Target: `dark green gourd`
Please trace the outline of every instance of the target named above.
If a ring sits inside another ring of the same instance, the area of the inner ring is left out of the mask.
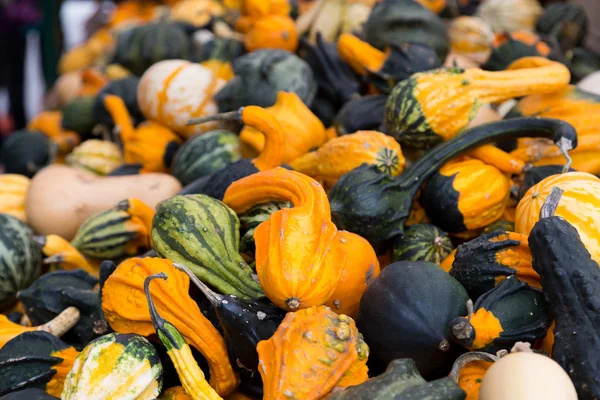
[[[101,328],[106,327],[99,294],[95,287],[99,281],[81,269],[69,271],[56,271],[45,274],[38,279],[26,289],[20,291],[17,297],[22,303],[31,322],[35,326],[49,322],[68,307],[75,306],[80,312],[80,318],[76,326],[61,338],[66,342],[72,344],[77,348],[82,348],[99,334],[104,333]]]
[[[241,158],[240,143],[238,136],[232,132],[225,130],[216,130],[194,137],[185,143],[176,153],[172,166],[172,175],[176,177],[183,185],[187,185],[197,179],[211,174],[224,168],[237,161]]]
[[[0,149],[0,164],[4,165],[6,173],[23,175],[31,178],[42,168],[52,163],[57,150],[56,145],[46,136],[39,132],[22,130],[12,133],[9,137],[5,139]]]
[[[537,166],[529,168],[525,171],[523,179],[520,185],[517,199],[520,200],[530,188],[543,180],[548,177],[554,175],[563,174],[564,165],[545,165],[543,166]],[[570,168],[568,172],[574,172],[574,169]]]
[[[0,397],[1,400],[56,400],[60,398],[52,396],[47,394],[45,390],[36,388],[32,388],[30,389],[26,389],[15,392],[11,392],[11,393],[4,396]]]
[[[407,228],[402,235],[397,238],[392,249],[392,261],[424,261],[431,262],[438,265],[452,252],[453,248],[452,242],[447,233],[432,224],[416,224]]]
[[[8,306],[16,301],[16,295],[18,291],[26,288],[40,275],[42,262],[42,255],[40,247],[33,239],[33,233],[29,227],[19,220],[11,216],[0,213],[0,308]]]
[[[64,107],[63,110],[62,128],[65,130],[71,130],[76,132],[81,135],[83,140],[96,136],[94,130],[94,129],[98,123],[96,120],[94,113],[94,105],[96,101],[96,96],[86,96],[84,97],[79,97],[73,100]]]
[[[495,287],[478,298],[474,305],[470,303],[467,317],[459,317],[452,322],[452,330],[453,340],[468,349],[494,353],[501,349],[510,350],[516,342],[528,342],[532,344],[536,340],[544,338],[551,319],[546,310],[541,292],[531,288],[525,283],[520,281],[514,276],[509,276]]]
[[[159,255],[175,262],[188,266],[197,277],[223,294],[230,294],[246,299],[254,299],[263,296],[262,289],[250,267],[239,254],[239,220],[235,212],[220,201],[205,195],[188,195],[174,197],[159,203],[152,223],[152,239],[154,248]]]
[[[381,50],[393,43],[422,43],[430,46],[434,49],[441,60],[445,60],[449,50],[449,43],[446,28],[441,18],[414,0],[383,0],[374,6],[364,26],[365,39],[373,46]]]
[[[576,229],[567,221],[561,217],[553,216],[560,199],[560,189],[556,188],[546,201],[541,212],[540,219],[530,233],[529,244],[533,258],[533,267],[540,276],[545,299],[549,310],[553,315],[555,323],[552,357],[567,371],[575,386],[580,400],[591,400],[600,398],[600,367],[597,362],[600,352],[600,269],[582,242]]]
[[[140,79],[135,76],[130,76],[120,79],[111,81],[101,89],[95,98],[93,105],[93,113],[94,117],[97,122],[112,128],[114,124],[112,117],[106,109],[104,105],[104,97],[107,95],[114,95],[119,96],[123,100],[135,126],[140,123],[145,119],[139,107],[137,100],[137,91]]]
[[[239,297],[230,295],[221,295],[216,293],[198,279],[188,268],[181,264],[175,264],[175,267],[188,274],[193,282],[211,303],[216,313],[226,341],[228,352],[232,365],[236,366],[241,369],[256,372],[259,365],[258,353],[256,347],[260,341],[269,339],[275,332],[285,316],[285,312],[275,306],[265,298],[253,300],[245,300]]]
[[[389,264],[367,288],[361,299],[357,325],[370,347],[371,355],[384,363],[388,363],[398,358],[412,358],[425,379],[436,379],[447,375],[455,359],[463,350],[457,345],[451,342],[449,327],[451,322],[456,318],[465,315],[467,311],[466,304],[469,298],[464,288],[453,278],[438,266],[432,263],[403,261]]]
[[[57,375],[57,365],[64,362],[64,369],[70,369],[77,353],[74,349],[48,332],[40,331],[33,331],[20,334],[5,344],[0,350],[0,369],[4,375],[0,382],[0,396],[19,390],[30,388],[36,388],[50,391],[58,395],[63,383],[51,383],[50,387],[46,386]],[[60,377],[64,380],[66,372]]]
[[[117,38],[117,43],[112,62],[123,66],[135,75],[140,76],[152,65],[162,60],[179,59],[189,59],[191,56],[191,41],[188,35],[184,24],[160,21],[160,22],[136,26],[120,32]]]
[[[377,130],[381,131],[384,121],[384,115],[387,99],[387,95],[368,95],[348,102],[341,108],[334,120],[334,125],[338,135],[352,134],[360,130]]]
[[[569,124],[560,120],[541,118],[519,118],[484,124],[468,130],[453,139],[439,145],[417,161],[400,176],[393,179],[374,166],[363,165],[342,176],[328,193],[332,214],[332,218],[337,227],[360,235],[374,245],[385,242],[403,233],[405,223],[410,213],[411,207],[416,194],[426,180],[430,178],[444,163],[470,149],[486,143],[518,137],[543,137],[550,138],[562,148],[577,147],[577,137],[575,129]]]
[[[414,361],[409,359],[398,359],[391,362],[384,373],[365,382],[326,397],[326,400],[387,400],[391,399],[398,400],[462,400],[466,398],[466,393],[448,377],[442,378],[428,383],[419,373]]]
[[[588,27],[588,20],[584,7],[574,1],[556,3],[549,5],[545,10],[543,14],[538,20],[536,25],[536,29],[539,33],[553,37],[558,41],[562,50],[566,51],[580,45],[583,41],[587,33]]]

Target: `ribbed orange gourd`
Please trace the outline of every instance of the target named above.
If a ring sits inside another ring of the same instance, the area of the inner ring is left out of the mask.
[[[288,163],[316,148],[326,142],[328,138],[323,124],[302,101],[296,93],[282,92],[278,93],[277,100],[274,105],[265,109],[276,119],[284,133],[285,150],[283,163]],[[250,149],[250,154],[243,155],[247,157],[260,153],[264,149],[265,138],[263,132],[248,124],[240,133],[240,141]]]
[[[157,258],[130,258],[119,265],[106,281],[102,291],[102,308],[107,320],[112,328],[119,333],[134,333],[149,337],[155,333],[144,291],[144,280],[149,276],[163,272],[170,277],[166,280],[158,280],[153,283],[152,297],[157,310],[179,330],[187,342],[201,352],[210,366],[210,385],[221,395],[225,395],[233,391],[238,384],[238,380],[231,366],[223,338],[211,323],[204,316],[195,302],[188,294],[189,286],[189,277],[174,267],[171,261]]]
[[[280,210],[273,213],[268,220],[260,224],[256,229],[254,235],[256,247],[256,268],[259,280],[268,298],[279,307],[288,310],[301,309],[324,304],[331,298],[340,283],[344,270],[367,281],[379,273],[379,266],[373,249],[367,241],[358,235],[338,230],[331,220],[330,207],[325,191],[320,184],[306,175],[280,168],[251,175],[233,183],[226,192],[223,201],[240,215],[256,204],[269,201],[292,201],[294,208]],[[352,307],[356,307],[362,293],[355,293]],[[357,290],[351,287],[346,290]]]
[[[600,179],[591,174],[579,172],[571,172],[563,174],[550,176],[528,190],[517,206],[515,231],[528,235],[538,220],[541,208],[546,199],[550,194],[554,186],[558,187],[564,191],[554,215],[564,218],[578,231],[581,240],[591,255],[593,260],[600,263],[600,236],[598,232],[600,225]]]
[[[345,315],[337,315],[327,307],[321,306],[307,309],[287,314],[275,333],[270,339],[259,342],[257,349],[259,356],[259,369],[264,385],[264,399],[282,400],[287,399],[307,400],[322,399],[334,388],[360,384],[368,379],[368,370],[366,366],[369,350],[353,320]]]
[[[0,213],[8,214],[26,223],[25,201],[30,181],[26,176],[15,174],[2,174],[0,177]]]
[[[377,165],[380,170],[391,176],[398,176],[403,170],[405,162],[400,145],[391,137],[376,131],[359,131],[353,134],[341,136],[330,140],[316,150],[308,153],[294,160],[290,165],[294,170],[323,181],[326,187],[332,187],[339,177],[364,163]]]
[[[455,137],[467,126],[482,104],[498,102],[537,93],[551,93],[564,89],[570,81],[569,69],[562,64],[540,57],[525,57],[513,63],[506,71],[490,72],[475,68],[464,70],[453,68],[445,70],[436,70],[415,74],[395,86],[386,103],[385,122],[387,133],[395,137],[401,144],[419,148],[428,148]]]
[[[123,100],[119,97],[114,95],[106,95],[104,98],[104,105],[110,113],[115,123],[120,129],[120,136],[123,143],[125,161],[128,163],[138,163],[143,165],[143,172],[166,172],[175,153],[178,148],[181,141],[170,129],[154,121],[146,121],[140,124],[136,129],[131,122],[131,118]]]

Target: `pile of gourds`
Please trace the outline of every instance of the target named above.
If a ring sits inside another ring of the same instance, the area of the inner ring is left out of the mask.
[[[600,399],[600,141],[600,96],[575,84],[585,76],[600,69],[600,56],[582,48],[588,21],[579,5],[560,2],[544,7],[535,0],[222,0],[184,0],[163,2],[120,2],[103,28],[82,45],[65,53],[60,63],[61,76],[49,95],[53,105],[5,140],[0,149],[0,341],[0,399],[315,399],[348,400],[420,399],[471,400],[530,399]]]

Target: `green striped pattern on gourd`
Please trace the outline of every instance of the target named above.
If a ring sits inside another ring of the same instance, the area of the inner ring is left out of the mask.
[[[220,201],[205,195],[180,195],[159,203],[152,225],[152,239],[154,248],[159,255],[177,263],[185,264],[199,279],[215,288],[223,294],[235,295],[247,299],[255,299],[264,295],[261,287],[251,269],[239,254],[239,219],[233,210]]]
[[[89,257],[101,259],[116,259],[128,255],[127,249],[132,242],[138,239],[139,233],[135,228],[135,224],[131,223],[132,216],[125,211],[119,210],[111,209],[88,217],[78,230],[71,244],[83,254]]]
[[[443,260],[452,252],[453,246],[451,241],[446,232],[431,224],[416,224],[405,229],[404,234],[397,239],[393,247],[392,256],[392,261],[426,261],[440,265]]]
[[[241,226],[240,229],[241,234],[240,245],[240,252],[251,257],[254,257],[255,251],[254,232],[257,226],[268,219],[273,212],[286,208],[292,208],[293,204],[290,202],[284,202],[273,201],[265,203],[258,204],[239,217]]]
[[[515,223],[507,220],[498,220],[485,228],[482,233],[485,234],[495,232],[514,232],[515,230]]]
[[[0,307],[8,305],[16,300],[16,293],[20,290],[28,287],[40,274],[42,256],[40,247],[32,238],[33,233],[29,227],[19,220],[6,214],[0,214]]]
[[[154,346],[143,337],[135,334],[124,334],[112,333],[101,337],[88,344],[78,356],[65,380],[62,396],[62,400],[120,398],[121,399],[151,399],[157,397],[162,386],[162,364]]]
[[[222,169],[236,161],[241,160],[240,142],[237,135],[227,130],[216,130],[194,137],[182,146],[175,156],[172,168],[172,175],[176,177],[184,186],[201,177],[205,176]]]

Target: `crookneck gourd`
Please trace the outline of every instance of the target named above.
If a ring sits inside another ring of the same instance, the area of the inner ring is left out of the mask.
[[[539,275],[533,270],[531,256],[529,249],[527,236],[513,232],[499,231],[482,235],[475,239],[459,246],[453,258],[453,262],[445,268],[455,278],[464,286],[473,300],[477,300],[482,294],[489,291],[509,276],[515,275],[518,279],[536,288],[540,288]]]
[[[285,316],[285,312],[275,306],[266,299],[246,300],[234,295],[225,295],[217,294],[201,281],[183,264],[175,264],[176,268],[186,273],[192,281],[212,304],[220,324],[225,338],[230,359],[233,365],[241,369],[254,372],[258,369],[259,363],[256,347],[261,340],[267,340],[273,335]]]
[[[600,179],[590,174],[579,172],[570,172],[563,174],[550,176],[528,190],[517,206],[516,221],[516,231],[523,234],[528,234],[539,219],[539,214],[543,203],[555,185],[564,191],[556,210],[556,215],[562,217],[577,229],[581,240],[596,262],[600,262],[600,239],[597,228],[600,220],[600,209],[598,201],[600,197]]]
[[[202,123],[214,120],[233,120],[255,128],[264,135],[264,146],[258,156],[252,160],[244,158],[211,175],[198,179],[191,183],[182,190],[180,194],[190,194],[201,193],[221,200],[230,184],[244,177],[260,171],[265,171],[280,166],[284,161],[286,145],[284,130],[275,116],[264,108],[256,106],[247,106],[236,111],[190,121],[190,124]]]
[[[25,332],[42,331],[48,332],[57,337],[61,336],[67,332],[76,325],[79,320],[80,316],[79,310],[74,307],[69,307],[49,322],[39,326],[25,326],[12,322],[4,315],[0,313],[0,349],[11,340]]]
[[[400,147],[396,141],[388,135],[375,131],[359,131],[353,134],[337,137],[330,140],[316,150],[306,154],[294,160],[290,165],[294,170],[309,176],[317,180],[322,180],[327,188],[333,186],[339,177],[364,163],[377,166],[383,172],[391,176],[398,176],[404,168],[405,161]]]
[[[55,271],[44,274],[26,289],[20,291],[17,296],[23,305],[30,321],[35,325],[47,324],[70,307],[76,307],[79,311],[76,315],[78,319],[73,327],[62,339],[68,343],[75,345],[79,350],[98,335],[104,333],[102,326],[107,326],[102,313],[99,294],[96,288],[98,280],[81,269],[69,271]]]
[[[72,367],[65,380],[61,399],[66,400],[124,398],[143,400],[155,399],[161,391],[163,368],[156,350],[152,344],[141,335],[112,333],[94,340],[82,350],[75,360]]]
[[[25,200],[30,181],[26,176],[15,174],[2,174],[0,177],[0,213],[12,216],[26,223]]]
[[[128,111],[123,100],[119,97],[114,95],[106,95],[103,101],[106,108],[109,112],[119,130],[120,138],[123,144],[125,163],[139,163],[143,165],[142,172],[164,172],[168,170],[181,141],[170,129],[159,123],[152,121],[146,121],[134,128]]]
[[[204,195],[187,195],[185,196],[176,196],[159,204],[153,222],[152,229],[153,247],[159,255],[175,262],[187,265],[196,276],[222,293],[238,296],[245,299],[255,299],[263,296],[261,285],[257,282],[255,274],[239,253],[239,221],[235,212],[222,202]]]
[[[509,350],[517,342],[527,342],[532,343],[544,337],[550,322],[550,317],[546,310],[541,291],[531,288],[525,283],[520,281],[514,276],[509,276],[495,287],[478,298],[474,305],[470,300],[467,305],[468,313],[466,317],[456,318],[451,324],[453,340],[469,350],[478,350],[490,352],[495,352],[502,349]]]
[[[355,325],[355,321],[343,314],[339,315],[327,307],[321,306],[288,313],[274,335],[269,339],[260,342],[257,347],[259,358],[259,369],[264,385],[264,399],[292,399],[313,400],[322,398],[336,387],[345,387],[360,384],[368,379],[368,369],[366,365],[369,349]]]
[[[420,148],[429,148],[458,135],[468,124],[482,104],[497,102],[533,94],[555,92],[567,86],[570,80],[569,70],[562,64],[542,58],[529,57],[519,60],[511,65],[508,70],[499,72],[489,72],[474,68],[466,70],[455,68],[418,73],[396,85],[387,100],[385,115],[386,132],[396,138],[403,145]]]
[[[41,247],[42,253],[47,257],[42,261],[46,264],[65,270],[70,270],[81,269],[93,276],[98,276],[98,265],[92,261],[88,259],[65,239],[55,234],[44,236],[33,237]]]
[[[403,232],[404,224],[409,216],[413,200],[421,187],[443,164],[466,151],[486,143],[517,137],[549,137],[562,148],[565,154],[568,148],[577,147],[577,134],[572,126],[560,120],[537,118],[527,118],[493,122],[472,128],[455,138],[437,147],[421,158],[395,179],[383,173],[375,166],[360,166],[342,176],[328,193],[331,206],[332,218],[338,228],[353,232],[367,239],[372,244],[382,243],[395,237]]]
[[[23,332],[4,345],[0,350],[0,367],[5,375],[0,384],[0,396],[16,390],[21,390],[27,388],[38,388],[43,389],[50,395],[59,397],[63,390],[63,385],[67,374],[71,369],[75,359],[79,353],[73,348],[51,334],[43,331]]]
[[[206,380],[204,374],[198,365],[192,354],[191,350],[184,338],[174,325],[162,318],[158,312],[153,302],[150,287],[151,281],[156,278],[165,279],[169,279],[164,272],[144,278],[144,291],[148,303],[150,316],[155,330],[158,337],[167,350],[167,353],[172,361],[183,386],[186,392],[191,396],[193,400],[215,400],[222,399]]]
[[[360,384],[332,394],[325,398],[329,400],[372,400],[405,399],[424,400],[428,399],[461,400],[465,399],[463,390],[448,377],[441,378],[434,381],[428,382],[421,376],[414,361],[410,359],[405,358],[391,361],[385,372]]]
[[[600,374],[598,370],[597,357],[600,350],[600,310],[598,306],[600,299],[600,269],[598,263],[593,260],[589,250],[581,239],[575,226],[565,218],[555,215],[561,195],[560,189],[556,188],[554,194],[550,194],[540,212],[540,218],[531,231],[529,241],[533,259],[533,267],[540,275],[545,300],[549,310],[553,315],[555,323],[552,356],[568,373],[576,388],[579,399],[588,400],[600,398]]]
[[[465,160],[446,164],[435,173],[426,185],[421,196],[421,203],[433,224],[450,233],[456,233],[483,228],[501,218],[507,205],[510,193],[510,180],[498,169],[479,160]]]
[[[378,275],[379,267],[374,250],[366,240],[352,233],[339,231],[331,220],[329,203],[325,191],[319,183],[303,174],[281,168],[258,173],[233,183],[225,194],[224,202],[238,213],[243,213],[256,204],[268,201],[291,201],[295,207],[276,211],[264,222],[257,227],[254,234],[256,249],[256,268],[259,280],[268,298],[277,306],[287,310],[295,310],[324,304],[333,296],[344,274],[346,282],[339,290],[357,290],[353,300],[354,304],[339,304],[337,311],[350,307],[354,308],[358,303],[361,292],[372,278]]]
[[[402,261],[389,264],[366,290],[361,300],[357,324],[370,348],[373,357],[386,364],[398,358],[408,358],[413,359],[425,379],[437,379],[447,375],[453,362],[463,349],[451,341],[450,323],[456,318],[466,314],[466,304],[469,298],[467,293],[461,284],[435,264],[421,261]],[[432,294],[427,296],[422,293]]]
[[[337,48],[341,59],[352,67],[354,71],[367,77],[367,81],[373,84],[382,92],[389,93],[397,83],[419,72],[440,68],[442,64],[434,50],[428,46],[420,44],[411,44],[405,43],[397,45],[391,45],[385,52],[377,49],[366,42],[351,34],[347,33],[340,36]]]
[[[120,264],[106,281],[102,290],[102,308],[109,324],[116,331],[122,333],[136,333],[146,337],[155,333],[144,292],[144,280],[149,276],[163,272],[169,276],[168,280],[154,282],[152,292],[155,306],[162,316],[170,321],[184,337],[188,343],[201,352],[208,362],[210,369],[210,384],[219,394],[224,395],[233,391],[238,384],[238,380],[231,366],[223,338],[208,319],[203,315],[198,306],[189,295],[189,279],[186,274],[177,270],[169,260],[154,258],[131,258]]]

